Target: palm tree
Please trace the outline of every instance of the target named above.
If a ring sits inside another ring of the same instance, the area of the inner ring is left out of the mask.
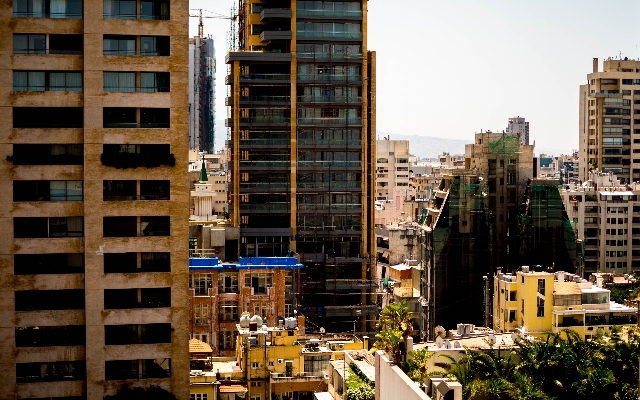
[[[462,385],[463,400],[467,400],[471,399],[479,393],[481,389],[481,384],[477,377],[476,365],[473,361],[473,352],[466,349],[464,355],[458,360],[448,354],[441,354],[438,356],[444,358],[450,362],[443,362],[435,363],[435,365],[441,368],[445,371],[442,375],[445,377],[453,379]]]
[[[401,355],[400,348],[399,344],[402,337],[402,332],[397,329],[383,329],[375,336],[377,340],[373,345],[373,350],[383,350],[388,353],[392,355],[395,363],[399,364],[401,360]]]
[[[403,299],[400,304],[391,303],[384,308],[380,313],[376,328],[381,329],[397,329],[401,331],[401,336],[405,343],[413,330],[413,323],[412,319],[413,315],[409,310],[405,299]]]

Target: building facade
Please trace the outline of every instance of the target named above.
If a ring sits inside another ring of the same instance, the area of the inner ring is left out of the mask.
[[[214,41],[210,38],[196,36],[189,39],[189,149],[210,154],[214,153],[215,117],[215,85],[216,63]]]
[[[509,118],[507,128],[506,133],[514,135],[519,135],[522,145],[529,145],[529,122],[526,122],[524,118],[518,116],[518,117]]]
[[[376,165],[376,200],[393,200],[394,189],[409,190],[410,171],[409,154],[409,140],[385,140],[377,140],[376,147],[377,158]]]
[[[0,399],[51,398],[100,399],[126,385],[148,387],[153,384],[173,393],[179,400],[188,398],[188,328],[187,251],[188,188],[186,178],[187,142],[184,137],[187,127],[187,43],[188,5],[186,1],[82,2],[73,0],[32,2],[17,0],[0,5],[2,40],[0,44],[0,117],[1,185],[3,193],[0,222],[4,237],[0,249],[0,295],[2,299],[0,326],[2,361]]]
[[[583,181],[588,180],[588,170],[596,168],[605,173],[611,172],[617,175],[622,184],[640,180],[640,159],[637,155],[640,151],[640,139],[634,135],[640,134],[640,120],[637,116],[640,111],[640,61],[634,60],[609,58],[603,62],[603,71],[599,71],[599,59],[593,58],[593,72],[587,75],[588,83],[580,86],[579,137],[579,179]]]
[[[230,219],[233,226],[240,227],[240,256],[283,256],[290,251],[298,253],[305,266],[301,278],[300,309],[318,328],[331,322],[333,331],[351,330],[354,317],[361,321],[360,331],[366,330],[367,315],[377,315],[378,311],[367,295],[373,286],[370,281],[375,265],[374,207],[375,169],[375,53],[367,51],[367,1],[332,2],[242,0],[240,4],[238,19],[238,51],[229,52],[226,58],[229,73],[226,78],[231,94],[225,101],[230,108],[226,124],[232,131],[228,143]]]

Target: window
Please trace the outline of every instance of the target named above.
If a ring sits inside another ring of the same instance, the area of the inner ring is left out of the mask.
[[[83,54],[83,34],[49,34],[47,39],[47,35],[43,34],[13,34],[13,54]]]
[[[48,71],[13,71],[13,91],[69,91],[82,92],[82,72]]]
[[[273,273],[251,273],[245,275],[245,287],[252,287],[254,290],[254,295],[263,294],[267,294],[267,287],[273,287]]]
[[[191,274],[191,281],[189,287],[195,289],[195,296],[207,296],[209,293],[209,291],[212,287],[212,274]]]
[[[195,323],[197,325],[208,325],[209,323],[208,305],[206,304],[196,304],[194,305]]]
[[[328,366],[331,356],[329,355],[316,355],[312,356],[304,356],[304,372],[307,373],[316,374],[316,376],[319,376],[321,372],[328,370]]]
[[[190,400],[208,400],[207,394],[205,393],[199,393],[193,394],[194,393],[190,394]]]
[[[140,216],[140,228],[141,236],[170,236],[170,216]]]
[[[219,321],[238,321],[238,307],[237,302],[233,301],[221,301],[219,304]]]
[[[55,310],[67,310],[84,309],[85,305],[85,294],[83,289],[65,289],[61,290],[27,290],[15,291],[15,311]]]
[[[112,35],[103,35],[103,55],[136,55],[136,36]]]
[[[169,1],[163,0],[157,0],[153,1],[145,0],[140,0],[140,19],[149,20],[170,20],[170,8]]]
[[[170,253],[166,252],[146,252],[140,253],[131,252],[127,253],[104,253],[104,273],[128,273],[151,272],[170,272]],[[140,262],[138,262],[138,254],[140,254]]]
[[[47,274],[84,273],[84,258],[82,253],[59,253],[57,254],[14,254],[14,275]]]
[[[60,326],[37,326],[15,327],[15,339],[16,347],[36,347],[59,346],[68,346],[85,345],[86,331],[84,325],[64,325]]]
[[[219,350],[235,350],[235,345],[237,334],[237,332],[233,331],[220,331],[219,334]]]
[[[254,369],[258,369],[260,367],[260,363],[258,362],[251,362],[251,368]]]
[[[123,217],[103,217],[103,237],[134,237],[138,236],[137,225],[137,218],[134,216],[127,216]]]
[[[65,164],[72,165],[83,164],[83,145],[79,144],[13,144],[13,154],[10,161],[15,165],[61,165]]]
[[[74,380],[81,380],[85,379],[86,373],[85,361],[60,361],[56,362],[43,362],[21,363],[16,363],[16,383],[37,382],[65,381]]]
[[[46,54],[46,34],[13,34],[13,54]]]
[[[170,323],[153,323],[151,324],[137,324],[115,325],[105,325],[105,345],[147,344],[167,343],[171,343],[171,336],[172,328]]]
[[[136,88],[136,72],[121,72],[103,71],[103,91],[108,92],[135,92]]]
[[[137,19],[136,7],[137,9],[136,0],[103,0],[103,18],[108,19],[108,18],[123,19]]]
[[[44,238],[67,237],[83,237],[83,217],[14,217],[14,238]]]
[[[268,302],[254,302],[253,305],[253,313],[254,315],[258,315],[265,319],[267,315],[268,306]]]
[[[149,168],[165,165],[172,167],[175,166],[175,157],[170,152],[170,145],[166,144],[157,144],[141,145],[129,144],[125,145],[111,144],[104,144],[101,159],[102,165],[111,166],[117,168],[135,168],[142,166]]]
[[[113,309],[149,308],[165,308],[171,306],[171,288],[167,288],[115,289],[104,289],[104,310]]]
[[[145,56],[168,56],[170,51],[169,46],[169,36],[140,36],[140,55]]]
[[[140,92],[170,92],[170,72],[140,72]]]
[[[238,272],[219,272],[218,277],[218,289],[219,293],[238,293]]]
[[[46,0],[42,1],[34,0],[13,0],[13,16],[16,17],[41,18],[82,18],[82,0]]]
[[[538,293],[542,295],[543,297],[545,294],[545,279],[538,279]]]
[[[13,128],[83,128],[83,107],[13,107]]]
[[[509,310],[509,322],[511,323],[516,321],[516,311],[514,310]]]
[[[115,360],[113,361],[105,361],[105,380],[114,380],[135,379],[139,378],[139,360]]]
[[[82,201],[82,181],[13,181],[13,201]]]
[[[113,201],[134,200],[137,198],[136,191],[136,180],[103,180],[103,201]]]
[[[537,298],[537,317],[544,317],[545,313],[544,306],[545,308],[545,299],[539,296]]]
[[[103,128],[170,128],[170,108],[139,108],[105,107],[103,110]]]

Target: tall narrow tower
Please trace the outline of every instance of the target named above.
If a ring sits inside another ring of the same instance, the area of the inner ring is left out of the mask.
[[[187,47],[188,1],[184,0],[59,0],[12,0],[0,5],[0,77],[0,186],[4,197],[0,201],[0,354],[0,399],[65,398],[101,399],[126,385],[143,387],[158,386],[183,399],[188,399],[188,356],[187,239],[188,199],[187,170]]]
[[[230,72],[226,78],[231,94],[226,101],[230,111],[226,124],[231,130],[229,162],[232,224],[240,227],[240,256],[277,256],[291,251],[297,253],[305,266],[300,275],[299,293],[291,293],[287,301],[308,318],[307,329],[323,327],[329,332],[353,330],[366,331],[366,321],[379,312],[369,295],[377,285],[373,280],[375,233],[374,221],[375,137],[375,53],[367,51],[367,1],[319,2],[288,0],[239,0],[238,51],[229,52],[226,59]]]

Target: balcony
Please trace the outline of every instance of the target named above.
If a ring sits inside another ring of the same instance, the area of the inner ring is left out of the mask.
[[[600,98],[622,98],[623,94],[618,92],[619,91],[611,91],[603,90],[602,92],[598,92],[592,93],[589,94],[589,97]]]
[[[338,125],[362,125],[362,119],[358,117],[299,117],[297,120],[298,125]]]
[[[263,95],[257,96],[240,96],[240,103],[242,106],[251,105],[288,105],[290,102],[290,96]],[[225,104],[228,106],[233,106],[233,97],[227,97],[225,100]]]
[[[297,39],[303,39],[307,38],[312,39],[339,39],[347,40],[351,39],[362,40],[362,32],[336,32],[332,31],[328,32],[318,31],[297,31]]]
[[[297,9],[296,12],[297,17],[313,17],[324,18],[328,17],[350,19],[362,19],[362,10],[334,10],[312,9]]]
[[[265,74],[253,73],[242,75],[240,77],[241,82],[245,82],[250,83],[250,82],[263,83],[266,81],[270,83],[281,83],[286,84],[290,82],[290,74],[274,73]]]
[[[261,43],[266,43],[274,41],[291,41],[292,37],[292,31],[263,31],[260,35],[260,39]]]
[[[292,19],[292,10],[285,8],[268,8],[262,10],[260,14],[260,21],[265,22],[269,20],[278,19]]]
[[[262,204],[250,203],[240,203],[240,211],[288,211],[290,208],[290,204],[286,203],[266,203]]]
[[[261,126],[278,127],[287,127],[290,123],[290,118],[282,116],[258,116],[254,117],[240,117],[240,123],[242,127],[246,127],[248,128]],[[230,128],[234,127],[233,118],[227,118],[225,121],[225,126]]]
[[[362,103],[362,97],[358,96],[298,96],[297,102],[302,103]]]
[[[305,59],[326,60],[330,59],[335,60],[362,60],[362,53],[356,53],[350,54],[338,53],[340,54],[325,52],[298,52],[296,56],[300,59]]]
[[[361,161],[345,161],[325,160],[321,161],[311,160],[298,160],[298,167],[354,167],[361,168]]]
[[[322,74],[298,74],[297,78],[299,82],[331,82],[351,84],[362,84],[362,76],[356,75],[349,76],[349,75]]]

